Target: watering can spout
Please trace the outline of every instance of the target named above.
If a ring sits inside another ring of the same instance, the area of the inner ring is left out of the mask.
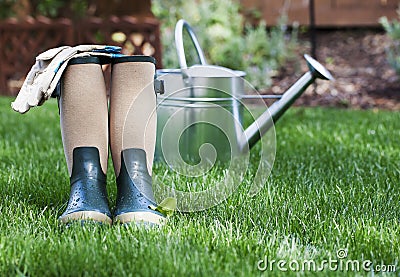
[[[271,105],[267,111],[266,111],[249,126],[244,132],[241,143],[241,149],[244,151],[252,147],[274,124],[294,102],[306,89],[311,84],[317,79],[330,80],[334,79],[328,70],[316,60],[306,54],[304,57],[310,70],[306,73],[282,95],[282,98]]]

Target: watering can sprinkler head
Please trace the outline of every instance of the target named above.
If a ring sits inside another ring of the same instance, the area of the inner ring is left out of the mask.
[[[309,70],[314,77],[317,78],[325,80],[334,80],[334,79],[330,72],[316,60],[307,54],[305,54],[304,57],[306,60]]]

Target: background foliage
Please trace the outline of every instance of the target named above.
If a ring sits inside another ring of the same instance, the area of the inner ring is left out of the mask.
[[[162,39],[164,50],[164,66],[174,68],[178,67],[173,34],[174,26],[179,19],[184,18],[196,29],[196,33],[210,63],[246,71],[248,80],[259,89],[269,86],[271,79],[276,73],[285,61],[293,56],[293,51],[297,42],[297,28],[293,28],[291,33],[287,30],[284,16],[279,25],[266,31],[265,22],[261,22],[256,26],[251,26],[245,23],[244,18],[241,13],[241,6],[237,0],[190,0],[186,1],[180,0],[163,1],[159,0],[152,0],[153,13],[162,21]],[[68,9],[76,17],[84,16],[88,8],[89,0],[73,0],[69,1],[55,0],[31,0],[30,4],[34,7],[33,16],[40,15],[51,17],[59,17],[61,11]],[[389,21],[386,17],[382,17],[381,23],[388,35],[392,38],[393,44],[388,50],[387,56],[390,63],[400,75],[400,20]],[[15,0],[0,0],[0,19],[15,16],[15,9],[19,2]],[[258,11],[254,10],[253,15],[257,16]],[[190,49],[190,44],[185,46]],[[400,19],[400,9],[398,13]]]
[[[16,2],[16,0],[0,0],[0,19],[2,19],[10,17],[14,15],[13,7]]]
[[[55,18],[61,16],[63,11],[65,12],[67,10],[72,13],[73,17],[79,17],[84,16],[88,8],[89,0],[72,0],[68,1],[58,0],[30,0],[29,3],[33,9],[31,16],[36,16],[40,15],[52,18]],[[15,16],[17,9],[24,9],[23,3],[16,0],[0,0],[0,19],[8,18]]]
[[[380,20],[381,23],[389,37],[392,39],[392,44],[388,50],[387,51],[387,55],[389,62],[400,76],[400,24],[399,20],[395,20],[389,21],[386,17],[382,17]],[[400,7],[397,11],[399,19],[400,19]]]
[[[164,67],[176,69],[179,65],[177,61],[176,48],[174,42],[174,28],[177,21],[182,18],[186,19],[195,30],[204,51],[210,64],[215,64],[238,70],[244,70],[247,74],[247,79],[259,90],[271,85],[271,77],[275,75],[286,60],[292,57],[297,41],[297,28],[293,28],[290,33],[286,27],[286,21],[284,16],[276,27],[266,28],[265,22],[261,21],[255,26],[246,23],[242,14],[243,10],[238,0],[174,0],[168,1],[152,0],[152,9],[155,16],[160,19],[162,25],[163,61]],[[55,0],[30,0],[33,16],[42,15],[53,18],[68,14],[75,18],[83,17],[87,12],[90,0],[73,0],[69,1]],[[20,3],[15,0],[0,0],[0,18],[13,17],[16,8]],[[188,65],[193,64],[197,61],[193,58],[194,50],[188,59]],[[252,10],[253,18],[261,15],[257,10]],[[193,49],[192,45],[186,44],[185,49]],[[186,37],[184,41],[191,41]]]
[[[37,4],[37,12],[42,15],[44,15],[50,17],[58,17],[63,9],[68,9],[73,12],[73,15],[79,17],[84,15],[87,10],[88,6],[88,1],[86,0],[72,0],[68,1],[58,0],[36,0]]]
[[[152,5],[153,12],[162,22],[163,63],[165,67],[175,68],[179,67],[174,40],[174,30],[176,22],[183,18],[194,28],[202,48],[210,64],[215,64],[246,72],[248,80],[258,89],[268,87],[271,83],[271,77],[276,74],[285,61],[293,56],[293,51],[297,43],[297,28],[293,28],[290,34],[286,26],[286,21],[283,16],[279,25],[267,30],[265,22],[261,21],[258,25],[252,26],[246,23],[242,14],[239,2],[235,0],[175,0],[171,1],[153,0]],[[194,48],[190,45],[185,45],[185,49]],[[194,58],[191,64],[188,60],[189,65],[195,63]]]

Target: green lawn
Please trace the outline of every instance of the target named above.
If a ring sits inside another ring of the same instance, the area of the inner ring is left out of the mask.
[[[280,267],[294,267],[310,259],[319,265],[328,260],[335,260],[339,249],[346,249],[347,255],[337,271],[325,269],[324,274],[341,275],[344,262],[372,261],[372,267],[395,264],[400,274],[400,113],[384,111],[359,111],[318,108],[292,108],[276,126],[277,154],[274,167],[268,182],[260,193],[250,199],[242,188],[223,204],[202,212],[181,214],[175,213],[167,225],[160,229],[145,229],[130,227],[93,225],[64,227],[59,225],[57,218],[64,211],[69,191],[68,178],[61,141],[57,104],[53,101],[22,116],[10,110],[11,98],[0,98],[0,275],[22,275],[37,276],[72,275],[193,276],[239,276],[260,275],[257,265],[261,259],[267,259],[273,270],[267,269],[263,273],[284,274],[277,268],[277,261],[284,260]],[[115,177],[109,169],[108,180],[111,203],[115,201]]]

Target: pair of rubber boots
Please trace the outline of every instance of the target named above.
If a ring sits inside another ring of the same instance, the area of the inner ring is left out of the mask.
[[[102,75],[99,67],[103,62],[92,57],[87,58],[72,59],[63,78],[64,82],[61,86],[60,109],[63,142],[70,174],[70,196],[66,210],[60,217],[60,221],[64,223],[75,221],[85,222],[90,221],[109,224],[116,223],[144,223],[148,225],[163,225],[166,216],[150,208],[156,206],[152,186],[152,179],[149,173],[147,155],[153,155],[140,148],[124,148],[116,142],[121,139],[122,134],[110,135],[114,141],[111,147],[113,154],[120,152],[120,156],[113,155],[113,160],[120,169],[116,180],[117,184],[117,190],[116,207],[113,213],[110,212],[106,186],[106,165],[105,161],[108,155],[107,150],[107,126],[107,103],[104,84],[98,88],[88,85]],[[113,96],[119,98],[113,104],[109,111],[117,112],[123,118],[132,96],[116,93],[121,90],[116,89]],[[146,56],[131,56],[112,59],[113,69],[116,63],[127,63],[136,65],[140,62],[150,66],[148,62],[156,63]],[[154,77],[154,71],[150,77],[150,70],[145,77],[137,73],[123,71],[119,77],[119,84],[127,78],[131,78],[133,82],[139,81],[134,78],[150,80]],[[86,65],[96,68],[97,75],[85,74],[81,71]],[[103,99],[100,106],[96,106],[95,100],[91,101],[90,97],[96,97],[96,94]],[[135,120],[146,120],[146,115],[140,114]],[[92,123],[86,128],[81,126],[90,119]],[[118,125],[110,128],[114,131],[123,127]],[[80,145],[91,145],[99,144],[100,148]],[[134,70],[139,70],[138,66],[127,66]],[[138,127],[137,131],[139,138],[142,127]],[[156,105],[152,103],[138,103],[142,105]],[[129,85],[121,91],[130,91]],[[87,105],[92,105],[86,109],[93,112],[85,112]],[[150,136],[155,136],[155,130],[152,131]],[[149,90],[145,93],[155,93],[155,91]],[[102,112],[96,113],[99,108]],[[149,152],[153,151],[151,146]],[[81,110],[83,114],[78,114]],[[79,126],[80,131],[76,131]]]
[[[74,149],[73,156],[73,165],[72,174],[70,178],[71,189],[69,202],[66,210],[60,218],[63,223],[79,220],[83,221],[88,220],[109,224],[113,223],[144,223],[152,225],[162,225],[165,221],[165,217],[160,213],[149,208],[156,205],[152,189],[152,179],[148,172],[146,164],[146,152],[142,149],[127,149],[122,151],[120,172],[116,180],[117,184],[117,191],[116,206],[113,216],[110,212],[106,187],[106,176],[102,171],[100,163],[99,150],[94,147],[79,147]]]

